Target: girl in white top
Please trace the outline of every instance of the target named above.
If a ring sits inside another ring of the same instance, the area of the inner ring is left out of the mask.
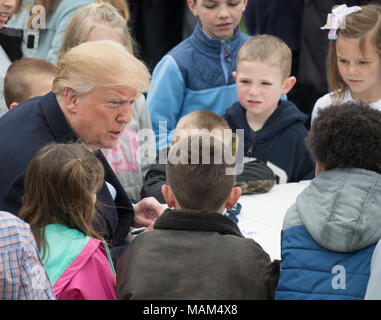
[[[346,5],[341,6],[334,9],[332,14],[328,17],[327,24],[324,28],[331,29],[329,34],[330,44],[328,55],[328,81],[329,93],[317,100],[312,113],[311,119],[311,123],[317,115],[318,110],[329,106],[332,104],[338,104],[350,101],[362,102],[367,104],[376,109],[381,110],[381,5],[377,4],[370,4],[364,6],[347,8]]]

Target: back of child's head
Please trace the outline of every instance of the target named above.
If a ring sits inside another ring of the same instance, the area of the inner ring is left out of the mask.
[[[231,153],[221,141],[211,134],[207,133],[200,133],[183,138],[170,150],[166,167],[166,173],[167,181],[179,205],[182,209],[212,212],[218,212],[225,203],[235,183],[235,175],[231,175],[227,174],[228,170],[235,167],[235,160]]]
[[[349,102],[337,105],[333,105],[327,108],[320,110],[317,117],[312,124],[309,135],[306,139],[306,143],[307,147],[315,161],[322,166],[326,170],[338,168],[359,168],[374,171],[381,174],[381,112],[361,103],[353,102]]]
[[[283,78],[284,79],[290,76],[291,72],[292,58],[292,54],[291,50],[285,42],[276,36],[264,34],[265,35],[257,35],[251,38],[244,43],[240,49],[237,59],[237,72],[239,72],[239,66],[242,61],[255,61],[263,63],[270,66],[280,67]]]
[[[11,104],[15,102],[19,103],[33,96],[32,87],[40,81],[42,76],[46,75],[48,77],[53,79],[56,71],[56,66],[52,63],[46,60],[35,58],[25,58],[23,59],[17,60],[12,63],[7,70],[4,80],[4,96],[7,107],[10,108]],[[47,92],[51,90],[51,88],[47,88]]]
[[[216,128],[221,129],[229,129],[229,125],[224,118],[213,112],[206,110],[198,110],[190,113],[182,117],[177,124],[176,129],[205,129],[210,131]]]
[[[222,140],[226,143],[225,139],[226,140],[235,144],[231,147],[235,147],[236,140],[236,136],[232,133],[230,128],[226,120],[221,116],[213,112],[206,110],[198,110],[190,113],[182,117],[177,124],[176,129],[174,136],[174,141],[172,144],[177,142],[181,138],[190,134],[200,132],[207,132],[213,134]]]
[[[47,224],[61,224],[78,230],[88,236],[100,238],[93,228],[95,195],[103,185],[104,177],[104,170],[102,165],[93,153],[80,144],[62,144],[52,143],[42,148],[34,155],[27,168],[25,179],[25,191],[23,205],[18,216],[30,224],[38,245],[45,249],[43,229]]]
[[[345,17],[345,23],[343,27],[338,29],[336,32],[337,37],[342,37],[348,39],[360,39],[360,49],[365,57],[365,47],[368,40],[374,48],[381,59],[381,4],[368,4],[361,7],[361,10]],[[340,75],[337,61],[336,46],[336,40],[330,40],[327,63],[327,74],[329,91],[333,92],[338,90],[342,91],[348,88],[348,86]]]
[[[95,28],[100,28],[103,26],[109,27],[119,33],[123,39],[123,45],[128,49],[130,53],[133,53],[133,42],[128,29],[127,22],[124,17],[120,15],[117,9],[110,4],[101,2],[99,3],[93,3],[78,9],[71,19],[66,29],[59,54],[59,60],[68,51],[72,48],[84,42],[86,42],[91,32]]]

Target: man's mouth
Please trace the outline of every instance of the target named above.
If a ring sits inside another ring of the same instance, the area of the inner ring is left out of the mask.
[[[122,131],[110,131],[110,134],[115,138],[119,138],[122,133]]]

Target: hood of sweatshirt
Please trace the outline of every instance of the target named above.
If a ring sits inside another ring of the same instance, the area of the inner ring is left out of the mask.
[[[304,225],[312,237],[323,247],[333,251],[342,252],[350,252],[362,249],[377,242],[381,237],[381,174],[363,169],[351,168],[353,169],[334,169],[321,172],[298,197],[295,204],[288,210],[284,220],[283,230],[298,225]]]
[[[254,132],[250,127],[246,119],[246,110],[238,101],[228,109],[227,109],[224,117],[227,121],[229,125],[233,130],[238,129],[244,129],[245,138],[252,142],[254,140],[258,143],[264,143],[269,139],[276,135],[280,131],[285,129],[296,123],[300,123],[303,127],[308,117],[297,108],[291,101],[279,100],[278,106],[274,112],[269,118],[261,129]]]

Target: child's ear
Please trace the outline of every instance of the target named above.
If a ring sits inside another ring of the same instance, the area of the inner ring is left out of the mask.
[[[228,210],[232,209],[236,202],[237,202],[241,195],[241,188],[239,187],[233,187],[227,199],[225,204],[225,208]]]
[[[246,9],[246,5],[247,7],[248,0],[243,0],[243,4],[244,8],[243,11],[247,10]]]
[[[12,102],[9,107],[9,111],[10,110],[17,106],[18,104],[18,102]]]
[[[198,16],[198,13],[196,8],[195,7],[195,3],[194,1],[196,0],[187,0],[187,2],[189,9],[192,13],[194,16]]]
[[[286,94],[292,89],[296,82],[296,78],[293,76],[291,76],[286,79],[285,80],[283,84],[282,94]]]
[[[322,172],[326,170],[325,169],[324,165],[323,165],[316,161],[315,166],[315,176],[316,176]]]
[[[233,71],[232,73],[233,79],[234,77],[235,82],[237,82],[237,75],[236,71]]]
[[[173,193],[169,185],[165,184],[163,185],[162,186],[162,193],[165,200],[169,208],[174,208],[175,206],[175,198]]]

